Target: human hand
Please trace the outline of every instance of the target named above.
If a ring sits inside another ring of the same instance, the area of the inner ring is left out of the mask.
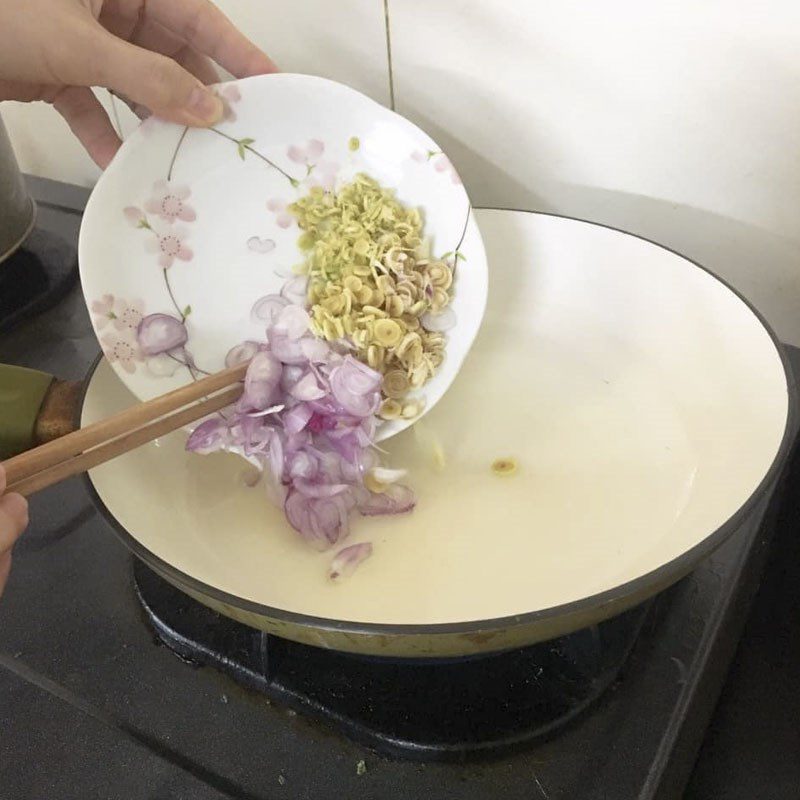
[[[14,493],[5,494],[6,480],[5,470],[0,463],[0,596],[1,596],[7,580],[11,565],[11,553],[13,544],[28,524],[28,503],[21,495]]]
[[[276,65],[227,19],[210,0],[11,0],[0,0],[0,100],[45,101],[54,104],[99,167],[106,168],[121,143],[103,108],[88,86],[108,87],[134,107],[142,107],[157,115],[182,125],[205,126],[218,122],[223,112],[221,101],[205,85],[219,80],[211,58],[238,78],[277,71]]]

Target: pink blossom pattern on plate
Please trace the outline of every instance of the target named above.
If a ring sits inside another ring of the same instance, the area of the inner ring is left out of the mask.
[[[458,185],[462,184],[461,179],[452,163],[442,151],[427,151],[417,150],[411,153],[411,158],[415,161],[422,163],[431,162],[436,172],[448,174],[453,184]]]
[[[154,183],[153,192],[150,198],[145,204],[145,211],[158,216],[162,221],[172,224],[177,220],[189,222],[196,220],[196,214],[194,210],[186,201],[191,193],[189,188],[185,186],[173,186],[165,180],[159,180]]]
[[[286,201],[280,198],[274,198],[267,201],[267,207],[275,216],[276,223],[280,228],[287,229],[294,223],[294,217],[288,211]]]
[[[164,269],[170,268],[176,259],[187,262],[193,258],[193,251],[185,244],[189,232],[179,226],[167,232],[159,232],[152,229],[155,236],[148,239],[146,245],[148,252],[158,253],[158,263]]]
[[[101,331],[111,322],[117,331],[126,331],[134,336],[143,317],[143,301],[135,300],[130,303],[120,298],[116,298],[111,294],[104,294],[102,298],[91,303],[91,312],[95,318],[94,323],[96,330]]]
[[[103,335],[100,340],[105,356],[110,363],[118,363],[122,369],[129,373],[135,373],[137,363],[143,362],[143,358],[136,339],[126,331],[119,333],[110,332]]]
[[[337,162],[321,160],[325,150],[325,145],[320,139],[310,139],[305,146],[291,145],[287,150],[287,154],[290,160],[306,166],[307,174],[305,182],[308,187],[319,186],[328,191],[333,189],[340,166]]]
[[[104,294],[101,299],[93,301],[90,306],[91,312],[95,318],[94,324],[96,331],[101,331],[116,318],[114,310],[115,297],[111,294]]]
[[[275,250],[276,244],[274,240],[257,236],[252,236],[247,241],[247,248],[253,252],[260,254],[267,254]]]
[[[188,236],[188,230],[180,226],[171,226],[170,230],[164,232],[155,229],[148,219],[146,213],[136,206],[128,206],[123,209],[124,216],[134,227],[148,231],[152,236],[146,241],[146,248],[149,252],[158,253],[158,264],[164,269],[171,267],[176,258],[183,261],[189,261],[193,256],[193,252],[185,243]]]
[[[169,356],[188,369],[194,379],[199,371],[185,345],[189,338],[185,323],[191,312],[191,305],[180,306],[171,286],[168,271],[176,260],[187,261],[193,259],[193,252],[186,242],[189,234],[187,227],[175,224],[177,220],[192,222],[196,219],[195,211],[185,202],[190,195],[189,187],[173,185],[169,180],[159,180],[153,184],[153,194],[142,209],[136,206],[124,207],[123,213],[128,222],[146,235],[145,249],[157,255],[157,263],[161,267],[167,296],[178,316],[161,313],[145,315],[142,301],[129,302],[106,295],[92,304],[98,332],[112,320],[115,329],[124,335],[104,341],[106,353],[111,362],[118,362],[128,372],[135,372],[135,362],[146,359],[147,370],[154,376],[173,374],[172,365],[165,365],[163,355],[169,350]],[[148,217],[148,213],[161,218],[156,228]],[[163,339],[169,346],[164,351],[157,349]]]
[[[130,224],[138,228],[148,228],[150,227],[145,214],[143,210],[135,206],[128,206],[123,209],[124,216]]]
[[[304,148],[298,145],[291,145],[287,150],[287,154],[290,159],[296,163],[303,164],[307,167],[313,167],[319,160],[324,153],[325,147],[323,142],[317,139],[310,139]]]
[[[233,106],[241,100],[241,93],[238,87],[233,85],[228,85],[217,91],[217,94],[223,104],[223,121],[228,122],[236,122],[237,116]]]
[[[114,303],[113,313],[114,317],[113,322],[114,327],[118,330],[126,330],[135,335],[142,320],[144,315],[144,306],[143,301],[139,299],[128,302],[121,298],[117,298]]]
[[[129,302],[106,293],[98,300],[93,301],[90,306],[98,333],[111,323],[115,330],[108,330],[99,338],[105,355],[109,363],[118,363],[123,370],[130,373],[135,372],[138,364],[143,362],[148,373],[155,377],[172,376],[180,366],[187,367],[194,377],[197,370],[188,351],[185,347],[188,337],[184,322],[173,316],[161,313],[144,316],[144,304],[140,300]]]
[[[333,191],[339,170],[339,164],[336,162],[322,161],[316,164],[306,179],[305,183],[310,187],[319,186],[328,191]]]

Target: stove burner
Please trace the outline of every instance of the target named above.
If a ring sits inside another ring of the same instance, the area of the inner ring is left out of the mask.
[[[140,602],[159,639],[182,658],[199,665],[214,667],[244,686],[327,723],[351,738],[385,754],[410,759],[456,761],[509,751],[553,732],[579,715],[615,681],[639,633],[650,602],[606,622],[554,640],[507,653],[465,659],[407,660],[362,657],[319,649],[274,637],[223,617],[183,594],[137,560],[134,565],[134,577]]]
[[[77,276],[77,254],[73,247],[60,237],[42,229],[35,229],[20,248],[0,265],[0,333],[7,331],[23,320],[50,308],[63,297],[72,285]]]

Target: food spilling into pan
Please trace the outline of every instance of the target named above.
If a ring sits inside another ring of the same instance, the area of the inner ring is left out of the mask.
[[[335,552],[328,574],[334,580],[351,574],[373,551],[370,542],[345,545],[355,518],[411,513],[417,500],[401,465],[384,464],[374,440],[382,421],[417,418],[424,408],[424,386],[444,360],[448,330],[457,323],[451,305],[458,252],[433,258],[420,210],[402,205],[391,192],[363,173],[333,192],[316,186],[288,208],[301,230],[298,245],[304,256],[278,294],[264,295],[252,307],[252,317],[264,325],[264,339],[241,342],[228,353],[226,366],[249,362],[242,397],[234,406],[202,422],[188,438],[187,449],[200,455],[225,450],[242,454],[261,468],[269,497],[284,510],[287,521],[312,547]]]

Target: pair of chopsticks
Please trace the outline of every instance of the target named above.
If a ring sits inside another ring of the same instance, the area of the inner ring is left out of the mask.
[[[88,470],[229,405],[239,399],[243,390],[242,383],[248,364],[242,364],[207,377],[80,429],[2,462],[6,472],[7,490],[27,496],[69,477]]]

